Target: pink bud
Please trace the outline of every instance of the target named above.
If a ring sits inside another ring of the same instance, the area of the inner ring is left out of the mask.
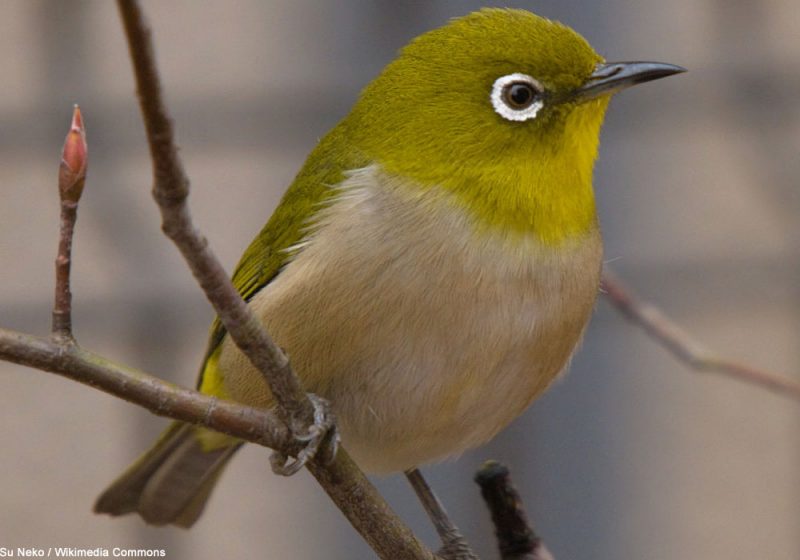
[[[59,172],[59,189],[62,198],[76,203],[80,198],[85,181],[88,159],[88,153],[84,127],[81,113],[79,107],[75,104],[70,131],[67,135],[64,144]]]

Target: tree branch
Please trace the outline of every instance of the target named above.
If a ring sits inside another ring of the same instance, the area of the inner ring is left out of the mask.
[[[103,357],[83,349],[73,342],[41,338],[0,328],[0,359],[60,375],[100,390],[145,408],[157,415],[207,427],[272,449],[282,449],[289,453],[297,453],[298,447],[287,427],[272,412],[217,399],[170,383],[138,370],[117,364]]]
[[[189,192],[189,181],[177,152],[172,125],[164,103],[149,30],[145,23],[140,7],[135,0],[120,0],[118,4],[128,41],[130,54],[134,69],[140,106],[147,134],[154,174],[153,195],[161,212],[163,232],[175,243],[232,339],[257,369],[263,373],[278,404],[278,413],[291,425],[296,420],[309,424],[312,412],[312,408],[297,378],[291,370],[288,358],[277,346],[237,292],[221,264],[211,250],[206,239],[194,225],[186,202]]]
[[[77,215],[78,204],[84,188],[88,161],[87,145],[82,117],[77,104],[74,108],[71,126],[64,143],[58,177],[58,183],[60,202],[60,225],[58,251],[55,263],[56,269],[56,277],[54,306],[52,314],[52,335],[62,341],[73,341],[71,318],[71,302],[70,279],[72,242]]]
[[[192,223],[186,200],[189,192],[189,183],[178,155],[171,123],[164,104],[149,31],[139,6],[135,0],[118,0],[135,74],[139,99],[150,148],[154,174],[153,193],[162,214],[162,230],[176,244],[234,342],[267,380],[277,403],[278,416],[286,420],[294,433],[306,433],[312,421],[313,408],[292,371],[286,356],[276,345],[236,290],[219,262],[209,248],[207,241]],[[404,559],[433,558],[432,553],[426,549],[394,513],[345,452],[340,450],[333,463],[324,466],[317,458],[308,464],[309,469],[344,514],[378,554],[385,559]]]
[[[511,481],[509,470],[503,465],[494,461],[487,461],[474,477],[481,489],[482,495],[490,511],[495,528],[502,560],[553,560],[553,557],[533,530],[524,511],[521,499]]]
[[[679,360],[695,370],[719,373],[742,381],[761,386],[800,402],[800,381],[718,356],[705,349],[682,328],[666,316],[661,310],[637,297],[617,276],[613,271],[606,267],[603,273],[601,288],[603,294],[609,302],[631,321],[642,328],[646,333],[663,346]]]

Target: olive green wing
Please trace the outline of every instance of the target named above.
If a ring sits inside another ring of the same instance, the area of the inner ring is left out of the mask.
[[[313,224],[313,215],[336,193],[332,187],[342,181],[347,170],[359,167],[361,163],[353,151],[346,149],[344,126],[340,124],[321,140],[309,156],[304,165],[264,227],[243,254],[233,274],[232,282],[239,293],[247,302],[277,276],[290,257],[289,249],[301,242]],[[208,348],[202,365],[197,387],[201,387],[204,375],[208,372],[208,362],[224,338],[226,330],[216,317],[210,329]]]

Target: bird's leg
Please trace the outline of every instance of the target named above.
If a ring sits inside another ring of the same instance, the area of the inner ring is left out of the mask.
[[[275,474],[286,476],[293,475],[303,468],[307,463],[320,453],[328,461],[332,461],[338,449],[340,437],[335,424],[335,419],[329,401],[309,392],[308,397],[312,404],[314,412],[313,423],[309,426],[306,434],[298,434],[294,437],[305,445],[295,459],[290,461],[286,455],[275,450],[270,457],[271,468]]]
[[[436,554],[447,560],[478,560],[477,556],[471,550],[466,540],[449,517],[444,507],[426,481],[419,470],[415,468],[404,472],[407,478],[426,511],[442,541],[443,546]]]

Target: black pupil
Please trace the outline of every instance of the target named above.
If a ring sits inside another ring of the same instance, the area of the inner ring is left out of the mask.
[[[526,83],[513,83],[506,89],[506,97],[509,104],[516,108],[524,108],[531,104],[535,93],[532,87]]]

